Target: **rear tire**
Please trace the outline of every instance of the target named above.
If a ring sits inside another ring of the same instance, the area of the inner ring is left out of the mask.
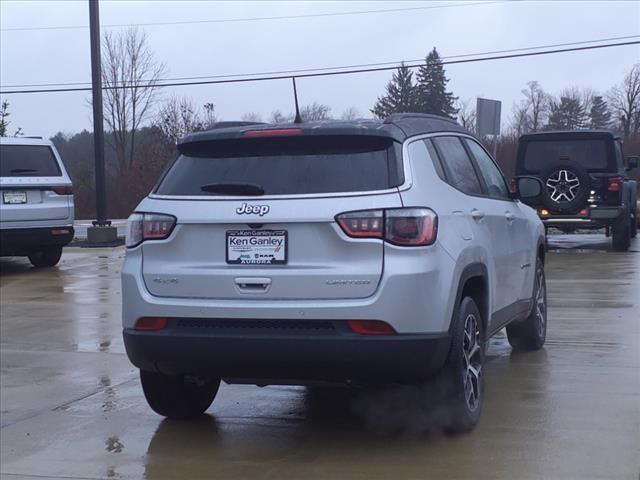
[[[531,312],[525,320],[509,324],[506,328],[508,340],[514,350],[538,350],[543,346],[546,340],[547,322],[547,306],[546,283],[544,271],[544,266],[542,261],[539,257],[536,262],[536,271],[535,275],[533,296],[534,304]]]
[[[28,257],[33,266],[37,268],[46,268],[55,266],[59,261],[61,257],[62,253],[62,246],[58,247],[46,247],[31,254]]]
[[[629,214],[627,209],[615,222],[612,226],[612,242],[614,250],[619,251],[627,251],[630,246],[631,234],[630,227]]]
[[[158,414],[173,419],[188,419],[202,415],[212,403],[219,389],[220,379],[189,378],[184,376],[170,376],[155,372],[140,370],[140,378],[145,397],[150,407]]]
[[[464,296],[453,318],[451,346],[444,367],[435,380],[435,387],[440,388],[445,393],[442,406],[448,413],[445,430],[450,433],[456,434],[471,432],[480,419],[484,398],[484,347],[485,335],[483,323],[478,307],[472,298]]]

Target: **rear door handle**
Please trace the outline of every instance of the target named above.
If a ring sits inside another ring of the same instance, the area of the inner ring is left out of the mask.
[[[474,208],[471,212],[471,215],[474,220],[478,221],[482,220],[485,216],[485,213],[482,211]]]

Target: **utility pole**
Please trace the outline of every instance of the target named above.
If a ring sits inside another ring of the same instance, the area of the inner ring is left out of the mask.
[[[103,106],[102,93],[100,35],[99,12],[99,5],[98,0],[89,0],[91,69],[92,75],[92,101],[94,136],[95,180],[96,202],[96,219],[88,230],[87,243],[96,245],[112,243],[117,241],[117,229],[111,226],[111,222],[106,219],[106,195],[104,149]]]

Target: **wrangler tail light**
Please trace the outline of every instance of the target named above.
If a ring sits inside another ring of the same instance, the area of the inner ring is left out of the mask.
[[[437,233],[437,215],[429,208],[416,207],[418,208],[403,208],[379,210],[371,210],[348,212],[341,214],[336,217],[337,222],[348,236],[356,238],[381,238],[390,243],[401,246],[424,246],[434,244]]]
[[[71,195],[73,194],[73,190],[72,186],[53,186],[55,187],[51,187],[52,191],[59,195]]]
[[[613,177],[608,179],[608,191],[614,192],[618,192],[622,190],[622,183],[623,179],[620,177]]]
[[[156,331],[161,330],[165,328],[167,324],[167,317],[143,317],[138,319],[135,325],[135,330],[142,331]]]
[[[130,248],[134,247],[147,240],[159,240],[167,238],[171,233],[176,223],[176,218],[170,215],[151,213],[134,213],[128,218],[126,238],[126,247]]]

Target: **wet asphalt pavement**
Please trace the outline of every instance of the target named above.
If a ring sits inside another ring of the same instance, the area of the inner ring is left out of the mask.
[[[423,412],[411,389],[354,397],[342,389],[317,392],[298,387],[223,386],[207,417],[186,423],[164,420],[146,407],[135,369],[127,361],[121,336],[119,272],[124,249],[67,249],[58,268],[39,271],[32,269],[26,259],[0,259],[1,416],[0,441],[0,471],[2,479],[49,478],[102,478],[197,479],[201,478],[328,479],[441,479],[539,479],[638,479],[640,470],[640,238],[635,240],[629,253],[614,253],[602,235],[576,235],[551,237],[547,266],[549,298],[549,328],[546,348],[535,353],[512,353],[503,334],[493,340],[489,349],[485,408],[479,426],[470,434],[451,438],[440,433],[437,412]]]

